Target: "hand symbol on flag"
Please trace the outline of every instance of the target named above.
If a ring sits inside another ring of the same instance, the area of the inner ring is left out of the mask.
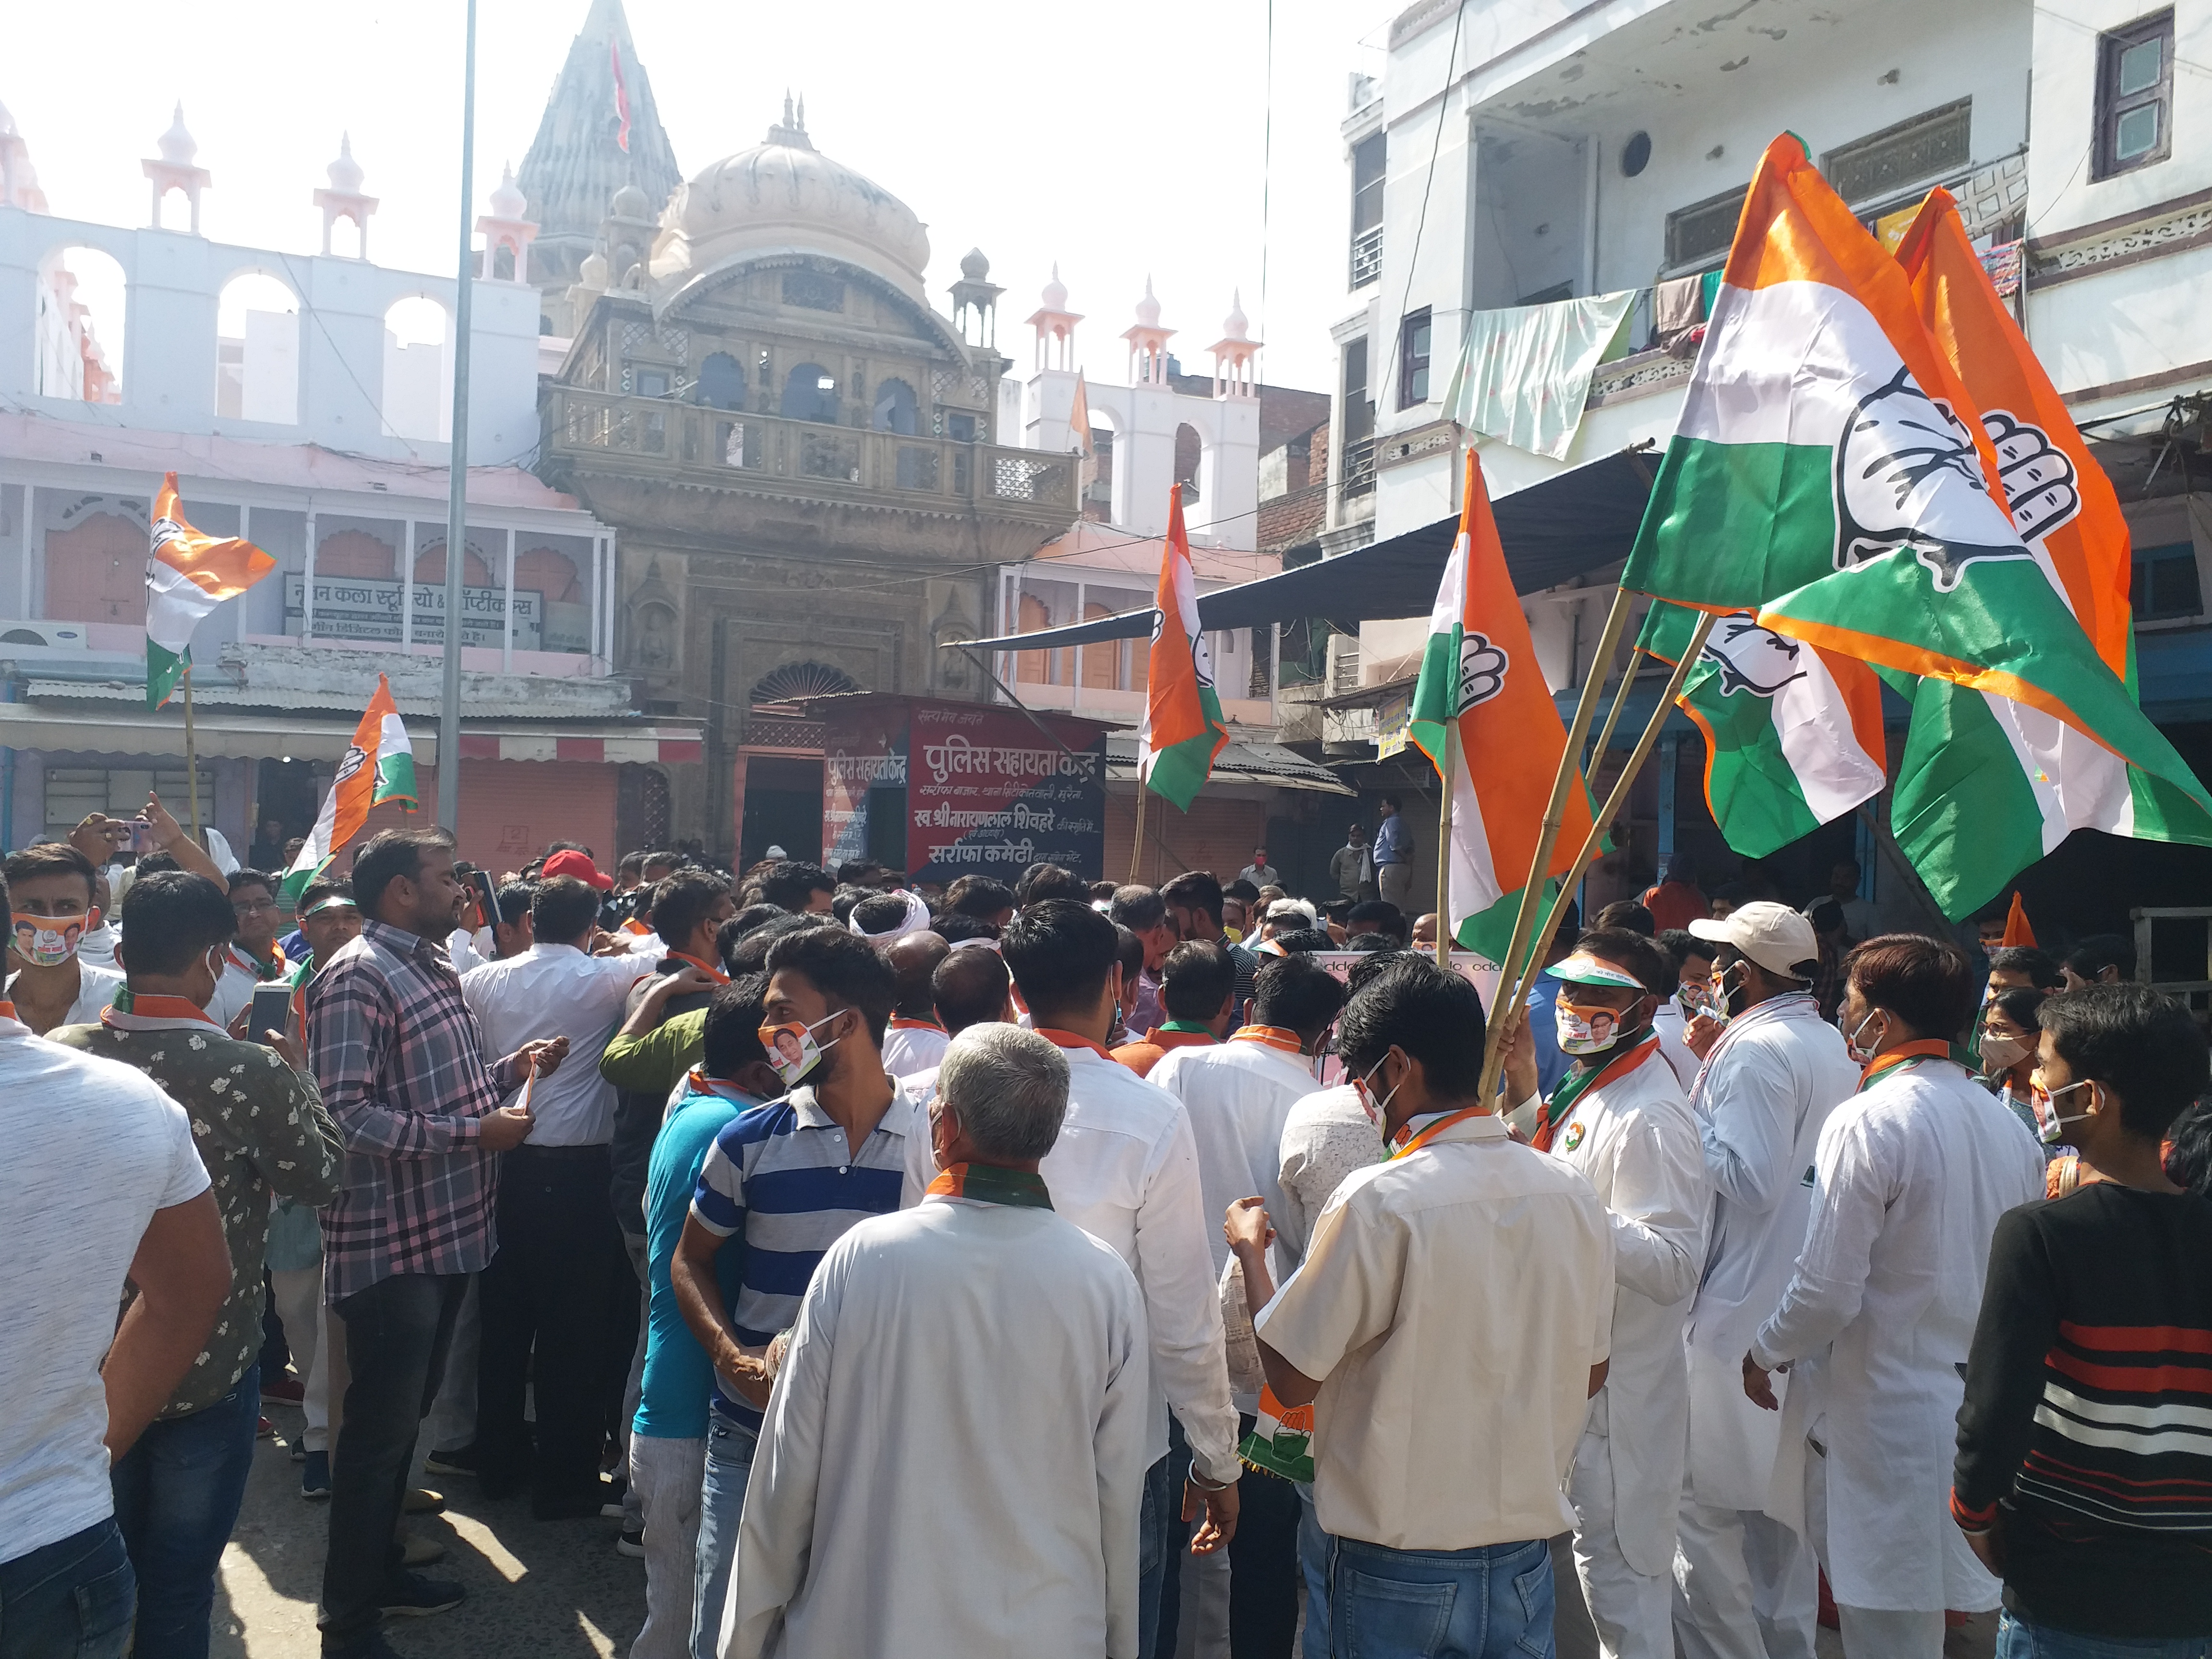
[[[1982,422],[1996,451],[2006,505],[2021,539],[2033,543],[2075,518],[2082,507],[2074,464],[2065,453],[2052,445],[2042,428],[2020,422],[2004,410],[1984,410]]]
[[[1456,714],[1464,714],[1468,710],[1497,696],[1503,689],[1509,665],[1508,654],[1480,632],[1466,632],[1460,647]]]
[[[1978,558],[2029,557],[2020,543],[1978,540],[1978,537],[2009,526],[1980,523],[1973,502],[1988,501],[1988,490],[1969,430],[1946,405],[1928,396],[1912,379],[1910,369],[1901,367],[1887,383],[1862,400],[1850,415],[1837,448],[1838,569],[1847,569],[1906,544],[1934,574],[1938,592],[1954,590],[1967,563]]]
[[[1715,664],[1719,671],[1723,696],[1742,690],[1761,697],[1773,698],[1785,685],[1806,677],[1800,662],[1801,644],[1758,623],[1751,612],[1743,611],[1717,619],[1700,654]]]

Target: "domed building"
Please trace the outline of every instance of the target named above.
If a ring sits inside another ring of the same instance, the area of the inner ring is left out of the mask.
[[[709,846],[742,860],[779,842],[796,854],[823,844],[820,732],[794,715],[793,699],[841,689],[981,698],[989,688],[981,670],[941,643],[988,634],[999,566],[1024,559],[1073,523],[1079,512],[1075,460],[1020,447],[1018,433],[997,431],[1000,380],[1011,366],[994,349],[996,289],[980,251],[969,255],[951,295],[957,322],[933,308],[925,289],[929,237],[917,214],[883,186],[816,149],[802,104],[789,100],[761,143],[704,167],[657,205],[635,176],[611,191],[595,240],[560,300],[575,331],[547,392],[541,474],[619,530],[623,552],[617,659],[649,710],[697,714],[708,722],[704,762],[672,777],[675,822],[703,824]]]

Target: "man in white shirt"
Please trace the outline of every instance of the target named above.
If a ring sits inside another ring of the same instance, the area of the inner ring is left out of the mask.
[[[1848,1659],[1935,1659],[1944,1651],[1945,1611],[1987,1612],[1998,1607],[2001,1584],[1975,1558],[1949,1512],[1950,1474],[1964,1383],[1994,1231],[2003,1212],[2044,1196],[2042,1152],[2008,1108],[1949,1058],[1951,1044],[1975,1011],[1975,980],[1965,953],[1951,943],[1914,935],[1884,935],[1851,952],[1839,1024],[1864,1074],[1858,1093],[1830,1113],[1819,1139],[1812,1216],[1794,1274],[1741,1361],[1746,1395],[1771,1413],[1777,1407],[1769,1373],[1792,1366],[1777,1480],[1778,1510],[1802,1489],[1807,1534],[1830,1579]],[[1787,1480],[1802,1457],[1802,1488]]]
[[[1879,922],[1875,902],[1859,895],[1863,872],[1856,860],[1844,858],[1832,867],[1828,894],[1805,905],[1800,912],[1809,919],[1818,904],[1833,902],[1843,914],[1845,932],[1852,944],[1865,942],[1875,934]]]
[[[1097,1655],[1131,1659],[1138,1653],[1138,1540],[1150,1392],[1141,1291],[1117,1253],[1061,1216],[1041,1162],[1051,1151],[1067,1109],[1069,1063],[1050,1042],[1008,1024],[985,1023],[956,1038],[941,1068],[929,1127],[939,1174],[919,1206],[857,1222],[827,1251],[810,1281],[763,1421],[742,1523],[722,1653],[729,1659],[837,1659],[895,1652],[905,1659],[970,1659],[980,1655]]]
[[[223,970],[206,1009],[210,1018],[228,1030],[238,1015],[246,1010],[254,990],[262,984],[286,980],[292,966],[276,943],[283,913],[277,904],[275,878],[258,870],[240,868],[226,880],[236,931],[226,950]]]
[[[1172,1652],[1180,1559],[1189,1522],[1204,1508],[1207,1519],[1190,1549],[1205,1554],[1229,1541],[1237,1514],[1237,1419],[1230,1392],[1221,1316],[1207,1238],[1221,1224],[1205,1212],[1189,1120],[1176,1098],[1113,1060],[1103,1046],[1121,990],[1115,925],[1085,905],[1055,898],[1022,909],[1001,934],[1000,952],[1040,1034],[1065,1053],[1071,1068],[1070,1103],[1060,1138],[1042,1168],[1060,1212],[1117,1250],[1135,1273],[1143,1293],[1152,1355],[1139,1630],[1140,1659]],[[1170,1408],[1188,1440],[1188,1480],[1177,1482],[1170,1474]]]
[[[123,974],[79,960],[78,951],[85,934],[101,920],[96,904],[97,873],[91,861],[73,845],[46,842],[8,854],[4,863],[5,882],[13,895],[5,977],[0,994],[14,1004],[15,1018],[39,1036],[63,1024],[95,1024],[124,982]]]
[[[632,954],[595,958],[585,951],[597,923],[599,893],[582,880],[562,876],[537,884],[529,908],[535,942],[521,954],[471,969],[461,990],[489,1047],[505,1054],[533,1039],[567,1036],[568,1063],[527,1089],[534,1125],[524,1144],[505,1155],[499,1173],[497,1252],[480,1276],[477,1436],[477,1472],[489,1496],[529,1487],[540,1520],[599,1514],[602,1441],[623,1382],[607,1360],[617,1337],[608,1328],[617,1283],[628,1275],[609,1188],[616,1091],[599,1076],[599,1058],[620,1020],[632,985],[652,964]],[[535,1431],[524,1419],[526,1388],[535,1393]]]
[[[11,1243],[0,1288],[10,1313],[0,1324],[0,1401],[5,1401],[9,1431],[0,1447],[0,1626],[9,1654],[61,1653],[118,1659],[131,1639],[135,1586],[115,1513],[109,1467],[134,1444],[191,1368],[231,1289],[230,1261],[216,1201],[185,1112],[139,1071],[37,1039],[6,1000],[0,1004],[0,1205]],[[138,1292],[118,1325],[126,1278]],[[9,885],[0,879],[0,908],[9,905]]]
[[[949,955],[949,946],[941,936],[926,930],[906,933],[880,950],[897,977],[898,1000],[884,1039],[883,1057],[886,1072],[901,1081],[939,1064],[951,1039],[935,1010],[932,975]],[[878,901],[868,900],[856,911]]]
[[[1532,1044],[1516,1042],[1508,1066],[1509,1097],[1538,1108],[1533,1143],[1587,1176],[1608,1212],[1615,1251],[1617,1287],[1612,1320],[1612,1362],[1622,1386],[1600,1389],[1579,1443],[1567,1492],[1577,1516],[1573,1551],[1583,1593],[1607,1659],[1671,1659],[1673,1569],[1689,1403],[1683,1331],[1705,1256],[1705,1225],[1711,1205],[1695,1121],[1651,1025],[1651,1011],[1675,983],[1670,961],[1648,937],[1617,928],[1583,933],[1569,956],[1544,971],[1560,984],[1554,1018],[1559,1042],[1571,1067],[1547,1100],[1536,1101],[1537,1069]]]
[[[1258,971],[1248,1024],[1218,1044],[1172,1048],[1152,1068],[1148,1079],[1183,1102],[1196,1146],[1202,1201],[1209,1220],[1241,1199],[1257,1194],[1273,1209],[1283,1202],[1279,1180],[1283,1127],[1291,1109],[1316,1084],[1312,1060],[1343,1004],[1344,985],[1309,956],[1269,959]],[[1272,1474],[1251,1471],[1241,1479],[1238,1533],[1230,1549],[1229,1641],[1235,1652],[1286,1653],[1294,1637],[1299,1597],[1297,1537],[1300,1513],[1296,1488]],[[1256,1392],[1236,1396],[1241,1434],[1252,1431],[1258,1406]],[[1208,1231],[1217,1276],[1230,1257],[1225,1235],[1217,1227]]]
[[[1607,1212],[1582,1175],[1509,1139],[1504,1121],[1474,1099],[1484,1048],[1484,1011],[1472,985],[1427,962],[1411,957],[1378,974],[1352,997],[1339,1026],[1346,1069],[1384,1120],[1392,1158],[1348,1177],[1324,1209],[1303,1267],[1255,1316],[1260,1354],[1272,1395],[1285,1407],[1316,1407],[1312,1456],[1319,1523],[1335,1538],[1330,1633],[1334,1653],[1500,1655],[1553,1650],[1553,1593],[1548,1538],[1574,1524],[1562,1491],[1592,1395],[1605,1381],[1613,1307],[1613,1249]],[[1254,1206],[1232,1212],[1230,1226],[1251,1301],[1267,1293],[1264,1212]]]
[[[1759,1322],[1774,1308],[1794,1267],[1811,1209],[1814,1153],[1829,1111],[1855,1089],[1858,1076],[1835,1029],[1822,1019],[1808,988],[1820,950],[1808,920],[1780,904],[1754,901],[1720,921],[1694,921],[1689,931],[1715,945],[1715,987],[1728,1017],[1724,1026],[1708,1015],[1692,1021],[1686,1038],[1706,1059],[1690,1103],[1698,1124],[1707,1177],[1716,1191],[1703,1279],[1690,1312],[1686,1337],[1690,1394],[1687,1470],[1678,1527],[1674,1632],[1683,1659],[1813,1659],[1818,1589],[1813,1558],[1796,1532],[1766,1512],[1779,1437],[1777,1421],[1744,1398],[1741,1364]]]

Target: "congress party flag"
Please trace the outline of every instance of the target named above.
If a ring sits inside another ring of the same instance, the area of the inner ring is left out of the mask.
[[[1411,711],[1410,737],[1450,782],[1453,800],[1448,909],[1457,943],[1502,963],[1510,941],[1522,890],[1531,871],[1546,809],[1565,747],[1565,729],[1538,664],[1496,527],[1479,459],[1471,447],[1467,454],[1461,522],[1435,604]],[[1568,797],[1547,875],[1557,878],[1568,871],[1593,823],[1587,791],[1578,776]],[[1447,726],[1456,727],[1458,761],[1448,763]]]
[[[380,672],[378,685],[357,727],[307,842],[282,883],[285,899],[295,900],[301,890],[359,831],[374,806],[397,799],[411,810],[418,804],[411,745],[384,676]]]
[[[1180,486],[1171,484],[1169,532],[1164,542],[1148,665],[1149,701],[1139,742],[1139,775],[1145,785],[1186,811],[1209,775],[1212,763],[1229,739],[1212,675],[1209,650],[1200,624],[1193,568],[1182,512]]]
[[[1922,321],[1905,270],[1870,237],[1812,166],[1799,140],[1785,134],[1769,145],[1752,184],[1680,417],[1621,582],[1625,587],[1723,615],[1748,609],[1759,626],[1839,658],[1870,663],[1916,699],[1911,748],[1929,775],[1899,786],[1917,805],[1898,837],[1948,916],[1970,915],[2022,866],[2016,845],[1984,834],[1989,806],[1954,770],[1966,735],[1955,728],[1964,698],[1924,696],[1915,682],[1938,680],[2024,705],[2102,746],[2124,763],[2136,819],[2155,818],[2166,838],[2212,842],[2212,799],[2094,648],[1985,481],[2002,477],[1998,453],[1975,402]]]
[[[182,516],[175,472],[169,472],[160,489],[151,527],[147,578],[147,706],[151,710],[166,705],[189,663],[189,643],[198,623],[221,602],[240,594],[277,567],[275,558],[241,538],[210,537],[196,530]]]

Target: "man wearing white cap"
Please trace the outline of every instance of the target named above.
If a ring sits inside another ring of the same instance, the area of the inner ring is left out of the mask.
[[[1690,1099],[1715,1200],[1705,1273],[1688,1318],[1689,1418],[1687,1470],[1679,1525],[1674,1628],[1682,1659],[1813,1659],[1818,1593],[1813,1555],[1796,1532],[1765,1512],[1779,1437],[1778,1419],[1745,1398],[1741,1363],[1760,1324],[1779,1303],[1807,1231],[1815,1148],[1831,1109],[1851,1096],[1859,1079],[1838,1032],[1821,1018],[1809,987],[1820,951],[1810,921],[1785,906],[1763,900],[1741,905],[1723,921],[1692,920],[1689,931],[1714,943],[1714,986],[1722,1015],[1701,1015],[1687,1030],[1689,1046],[1706,1054]]]
[[[1613,1371],[1625,1386],[1598,1389],[1577,1449],[1566,1492],[1577,1516],[1573,1551],[1584,1597],[1607,1659],[1672,1659],[1671,1605],[1677,1516],[1681,1500],[1688,1389],[1682,1334],[1705,1258],[1705,1229],[1711,1200],[1696,1123],[1650,1022],[1674,980],[1667,957],[1650,939],[1623,929],[1585,932],[1570,953],[1543,971],[1559,984],[1554,1015],[1559,1047],[1571,1066],[1547,1098],[1540,1098],[1534,1045],[1516,1042],[1508,1064],[1508,1097],[1536,1113],[1532,1143],[1583,1174],[1607,1209],[1614,1247],[1616,1285],[1610,1329]]]

